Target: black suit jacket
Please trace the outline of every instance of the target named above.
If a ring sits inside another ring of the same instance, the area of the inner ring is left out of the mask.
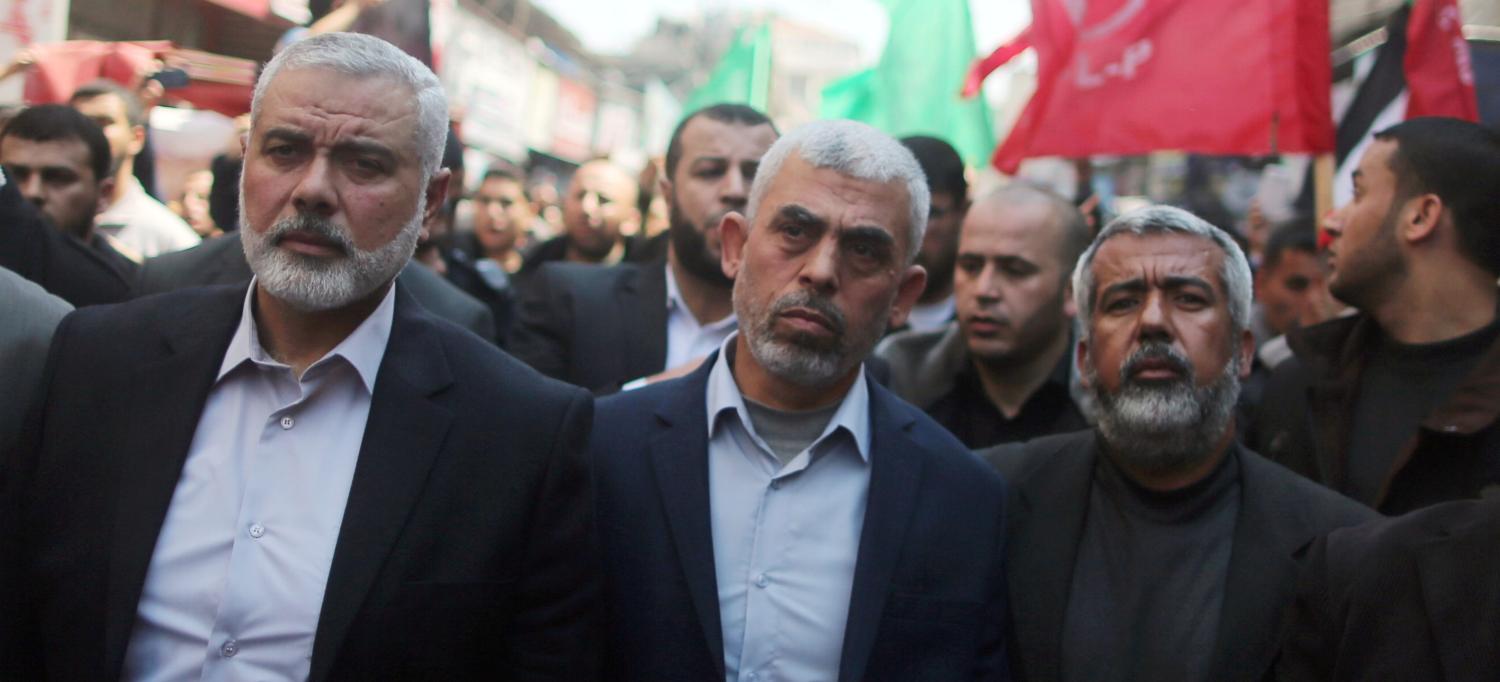
[[[665,370],[667,346],[667,298],[665,262],[605,266],[556,262],[543,265],[522,282],[517,325],[510,338],[510,351],[544,374],[601,393],[613,392],[628,381]]]
[[[123,301],[131,298],[131,274],[109,262],[102,253],[52,227],[37,208],[24,199],[13,183],[7,181],[0,188],[0,266],[13,271],[73,305],[82,306]]]
[[[1007,444],[979,452],[1013,484],[1007,526],[1013,551],[1008,570],[1011,591],[1012,670],[1018,680],[1047,681],[1060,679],[1062,634],[1079,541],[1083,532],[1097,453],[1095,431],[1089,430],[1038,439],[1025,444]],[[1259,680],[1269,669],[1280,641],[1282,611],[1290,601],[1298,570],[1293,554],[1314,536],[1375,517],[1374,513],[1237,445],[1240,468],[1241,500],[1210,679],[1215,680]]]
[[[1401,517],[1336,531],[1311,545],[1291,613],[1292,625],[1276,671],[1279,680],[1399,680],[1492,681],[1500,678],[1500,499],[1443,503]]]
[[[155,294],[190,287],[229,284],[245,284],[254,276],[246,260],[238,233],[231,233],[204,242],[194,247],[153,257],[143,264],[136,287],[139,295]],[[485,305],[420,264],[409,262],[397,278],[416,301],[434,315],[468,329],[486,340],[496,341],[498,337],[494,317]]]
[[[868,501],[852,588],[838,680],[988,680],[1005,678],[1003,485],[999,477],[926,416],[869,381],[872,436]],[[691,375],[606,398],[599,402],[591,448],[607,585],[607,669],[612,680],[723,680],[724,660],[709,503],[706,385],[716,354]]]
[[[588,680],[596,673],[599,578],[592,532],[591,496],[583,451],[593,404],[587,393],[544,378],[472,335],[424,313],[398,285],[394,322],[380,370],[324,595],[311,661],[311,680],[466,679]],[[39,421],[7,470],[0,523],[0,679],[106,680],[118,678],[152,551],[224,352],[240,318],[245,288],[227,286],[186,290],[77,312],[65,318],[54,339]]]

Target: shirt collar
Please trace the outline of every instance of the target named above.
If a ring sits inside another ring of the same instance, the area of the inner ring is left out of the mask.
[[[732,312],[722,319],[705,324],[700,323],[693,315],[682,296],[670,264],[664,265],[667,297],[667,307],[669,314],[679,314],[684,315],[696,325],[702,328],[711,329],[726,327],[737,324],[737,315]]]
[[[732,372],[732,356],[739,332],[733,332],[722,344],[714,366],[710,373],[707,389],[708,437],[712,439],[725,412],[733,412],[747,431],[754,435],[754,427],[749,417],[745,403]],[[862,363],[855,380],[822,433],[813,443],[820,443],[841,429],[849,434],[861,458],[868,464],[870,453],[869,391]]]
[[[342,341],[311,366],[308,370],[323,365],[338,356],[355,369],[367,391],[373,394],[376,379],[390,335],[394,317],[395,286],[393,283],[375,310]],[[261,344],[253,311],[253,305],[257,282],[253,277],[243,302],[240,322],[230,341],[216,379],[220,381],[230,372],[246,362],[272,367],[287,367],[283,363],[271,357]]]

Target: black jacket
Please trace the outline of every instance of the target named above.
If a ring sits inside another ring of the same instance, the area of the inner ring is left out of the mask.
[[[311,680],[505,679],[589,681],[597,673],[599,576],[592,534],[591,496],[584,451],[593,405],[587,393],[545,379],[480,339],[424,312],[398,284],[394,321],[380,368],[329,574],[311,657]],[[226,348],[240,320],[246,288],[226,286],[179,291],[112,306],[82,309],[65,318],[54,339],[39,420],[9,467],[0,501],[0,680],[118,680],[153,549]]]
[[[1079,542],[1084,530],[1097,454],[1095,430],[1087,430],[979,451],[1013,485],[1007,512],[1011,554],[1009,563],[1011,658],[1015,680],[1038,682],[1060,679],[1062,637]],[[1279,643],[1283,611],[1291,598],[1298,570],[1292,554],[1318,534],[1373,518],[1375,513],[1300,477],[1236,444],[1240,470],[1241,506],[1238,514],[1210,680],[1257,680],[1269,670]]]
[[[5,182],[0,188],[0,266],[9,269],[77,307],[128,300],[132,295],[132,273],[112,263],[100,252],[52,227],[37,209],[24,199],[12,182]]]

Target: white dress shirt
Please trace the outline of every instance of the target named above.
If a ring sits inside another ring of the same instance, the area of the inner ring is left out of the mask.
[[[146,258],[191,247],[200,243],[201,237],[182,219],[160,202],[150,196],[134,176],[129,176],[121,197],[96,217],[95,224],[98,231],[126,247],[126,252]]]
[[[137,681],[306,679],[326,583],[367,420],[377,374],[392,329],[395,287],[350,335],[298,377],[262,349],[252,313],[255,286],[252,281],[241,318],[209,394],[151,559],[125,661],[124,679]]]
[[[734,335],[729,336],[711,372],[706,395],[709,424],[709,474],[711,523],[727,681],[756,682],[778,680],[833,680],[837,678],[868,491],[870,471],[869,397],[863,369],[825,428],[813,444],[782,466],[766,443],[755,432],[731,369]]]
[[[723,319],[707,324],[700,324],[682,298],[669,263],[666,267],[667,311],[668,309],[666,363],[663,369],[672,369],[698,357],[705,356],[718,348],[728,336],[737,329],[737,317],[732,312]]]
[[[930,331],[943,328],[955,319],[956,311],[956,304],[954,296],[950,296],[936,303],[914,305],[908,315],[907,324],[910,329],[918,331]]]

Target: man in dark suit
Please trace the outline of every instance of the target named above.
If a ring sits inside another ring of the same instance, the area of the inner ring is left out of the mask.
[[[767,116],[742,104],[717,104],[694,112],[681,120],[669,143],[661,189],[669,207],[667,262],[627,263],[609,268],[560,263],[544,265],[527,281],[520,304],[520,322],[510,344],[514,354],[546,374],[598,392],[613,392],[633,382],[637,385],[678,377],[692,370],[735,329],[730,281],[721,270],[719,222],[729,211],[742,211],[761,157],[778,136]]]
[[[197,288],[81,311],[65,318],[54,340],[35,437],[19,447],[0,502],[0,678],[80,680],[209,677],[332,680],[482,679],[589,680],[597,675],[598,578],[588,477],[582,456],[592,405],[587,393],[545,379],[481,340],[423,312],[395,277],[412,253],[423,217],[438,209],[449,175],[437,165],[447,113],[440,84],[431,71],[383,40],[335,32],[298,42],[270,61],[255,94],[244,168],[244,240],[254,279],[250,285]]]
[[[1292,553],[1316,535],[1375,516],[1371,511],[1269,462],[1235,442],[1234,416],[1240,381],[1248,374],[1252,352],[1250,267],[1242,252],[1226,234],[1184,210],[1152,206],[1120,217],[1103,229],[1076,265],[1072,282],[1080,331],[1076,360],[1094,406],[1096,429],[1002,446],[981,453],[1015,486],[1007,514],[1013,559],[1009,564],[1013,673],[1021,680],[1257,680],[1269,670],[1297,573]]]
[[[1500,569],[1496,548],[1500,546],[1500,497],[1444,503],[1402,516],[1336,531],[1312,544],[1290,613],[1292,624],[1277,667],[1277,679],[1294,681],[1443,680],[1448,682],[1487,681],[1500,677]]]
[[[69,107],[52,105],[32,108],[16,116],[0,135],[0,152],[5,149],[4,140],[10,137],[14,163],[0,177],[0,266],[10,269],[76,306],[124,301],[130,298],[135,266],[103,244],[97,249],[74,235],[82,231],[86,236],[112,182],[108,177],[109,146],[97,125]],[[47,172],[54,180],[50,183],[41,182]]]
[[[734,302],[741,329],[691,375],[607,398],[599,406],[592,447],[607,588],[607,670],[619,680],[987,680],[1004,678],[1003,483],[932,420],[869,380],[862,363],[887,325],[901,323],[922,290],[924,271],[912,263],[927,215],[927,187],[914,158],[893,139],[858,122],[824,120],[792,132],[767,151],[751,191],[748,214],[728,213],[721,223],[724,272],[735,279]]]
[[[149,295],[189,287],[228,284],[244,285],[254,275],[246,261],[240,233],[236,231],[207,241],[195,247],[154,257],[143,263],[136,287],[137,295]],[[415,263],[408,263],[396,278],[418,304],[437,317],[445,319],[469,330],[489,341],[496,340],[496,329],[493,316],[483,304],[430,270]]]

